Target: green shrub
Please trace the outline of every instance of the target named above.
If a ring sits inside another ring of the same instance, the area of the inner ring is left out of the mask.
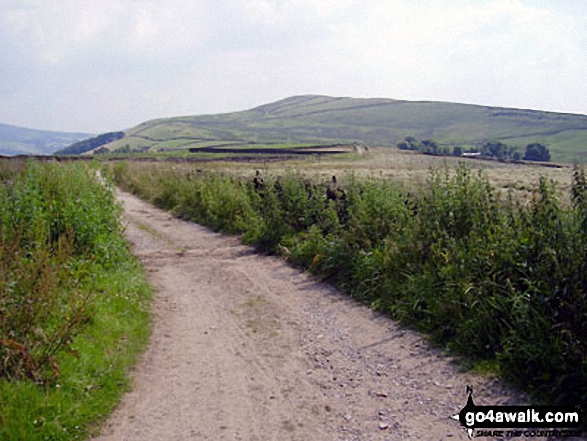
[[[85,436],[111,410],[128,384],[125,374],[146,342],[149,328],[149,289],[141,270],[122,238],[119,209],[110,185],[103,185],[97,180],[95,167],[84,164],[42,164],[28,162],[8,167],[1,163],[0,198],[0,439],[78,439]]]
[[[252,184],[209,175],[199,177],[173,194],[184,194],[179,198],[162,192],[169,183],[152,184],[154,174],[171,182],[170,171],[155,167],[127,169],[118,181],[142,183],[130,189],[140,194],[158,195],[178,213],[221,231],[243,233],[244,240],[264,251],[280,253],[290,261],[336,284],[354,297],[388,313],[402,322],[427,332],[433,339],[477,363],[496,366],[502,374],[541,399],[587,403],[587,206],[587,182],[583,170],[576,169],[570,201],[564,201],[550,182],[539,180],[532,200],[523,205],[497,193],[484,176],[460,165],[455,172],[432,170],[425,186],[415,193],[407,193],[393,183],[385,181],[358,181],[352,178],[336,200],[326,200],[326,188],[292,174],[274,181],[267,178],[264,187],[254,190]],[[176,176],[182,182],[189,178]]]
[[[80,294],[80,286],[88,277],[93,266],[111,264],[116,261],[123,246],[120,236],[119,209],[114,202],[112,193],[87,173],[94,173],[81,165],[68,167],[67,172],[55,164],[42,165],[31,163],[7,186],[3,186],[2,197],[0,248],[0,358],[0,377],[15,378],[28,377],[42,382],[51,370],[56,374],[58,368],[53,361],[54,353],[67,343],[75,329],[86,319],[86,311],[89,300],[86,294]]]

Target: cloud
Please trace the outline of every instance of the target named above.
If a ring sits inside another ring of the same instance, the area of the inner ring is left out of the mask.
[[[151,118],[182,114],[211,113],[242,109],[294,94],[319,93],[334,95],[458,101],[483,104],[587,112],[587,106],[580,97],[587,92],[583,79],[587,70],[584,48],[587,44],[587,19],[579,0],[553,3],[540,0],[453,0],[438,2],[419,0],[225,0],[64,0],[47,2],[43,0],[3,0],[0,9],[0,121],[45,128],[100,131],[124,128]]]
[[[583,50],[576,31],[586,20],[560,14],[553,10],[520,1],[494,1],[484,2],[452,2],[449,8],[445,2],[432,5],[428,2],[377,2],[364,22],[352,22],[338,37],[332,49],[337,52],[341,63],[347,52],[352,53],[351,69],[363,72],[363,79],[371,72],[374,87],[381,95],[401,98],[455,100],[501,105],[549,107],[541,96],[556,83],[558,87],[566,88],[569,72],[575,72],[575,85],[581,72],[585,72],[586,64],[580,54]],[[556,107],[564,107],[564,96],[550,98]]]

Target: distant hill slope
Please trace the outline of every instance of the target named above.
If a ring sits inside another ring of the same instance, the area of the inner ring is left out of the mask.
[[[55,152],[56,155],[75,155],[82,154],[91,150],[94,150],[104,145],[120,139],[124,137],[124,132],[110,132],[108,133],[102,134],[92,138],[87,139],[77,142]]]
[[[358,99],[308,95],[292,97],[245,111],[224,114],[178,117],[148,121],[126,132],[127,137],[107,145],[110,150],[121,148],[135,150],[181,149],[222,144],[287,143],[336,143],[359,142],[370,144],[394,146],[405,137],[413,136],[419,139],[434,139],[444,144],[469,146],[478,145],[488,141],[500,141],[522,147],[531,142],[544,143],[550,148],[553,160],[587,162],[587,116],[583,115],[439,102],[419,102],[385,99]]]
[[[60,149],[74,143],[92,136],[92,134],[48,131],[44,131],[25,128],[4,124],[0,124],[0,155],[6,155],[29,154],[40,155],[51,154]]]

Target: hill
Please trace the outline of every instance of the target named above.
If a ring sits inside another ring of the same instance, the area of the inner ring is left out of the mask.
[[[75,133],[37,130],[4,124],[0,124],[0,155],[15,155],[22,154],[49,155],[62,148],[79,141],[88,138],[93,135],[82,133]]]
[[[120,139],[124,137],[124,132],[110,132],[98,136],[80,141],[70,145],[55,152],[56,155],[75,155],[84,153],[91,150],[95,150],[104,145]]]
[[[313,143],[317,144],[362,142],[368,144],[394,146],[405,137],[412,136],[418,139],[434,139],[440,143],[448,145],[476,146],[489,141],[501,141],[514,146],[522,147],[535,141],[549,146],[554,161],[587,162],[587,115],[581,115],[441,102],[409,101],[386,99],[360,99],[307,95],[292,97],[245,111],[214,115],[189,116],[152,120],[139,125],[128,131],[126,137],[107,145],[110,150],[120,149],[133,151],[183,149],[221,145],[248,145],[274,143]]]

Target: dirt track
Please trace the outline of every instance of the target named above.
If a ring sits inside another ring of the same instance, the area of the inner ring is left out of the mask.
[[[331,288],[271,257],[257,255],[235,238],[216,234],[196,224],[180,221],[124,192],[120,197],[125,206],[128,237],[146,269],[156,292],[153,305],[154,325],[150,344],[134,374],[134,387],[104,426],[100,440],[334,440],[467,439],[459,423],[449,418],[466,403],[465,384],[473,384],[477,405],[513,402],[496,382],[458,371],[445,356],[431,349],[415,334],[400,328],[388,319],[352,302]]]

